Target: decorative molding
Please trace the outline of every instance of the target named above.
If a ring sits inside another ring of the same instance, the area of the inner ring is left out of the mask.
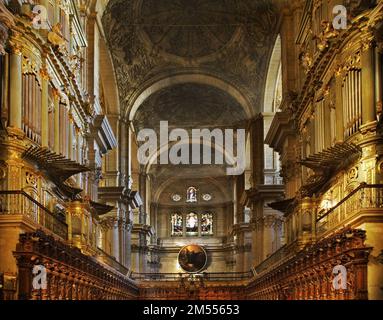
[[[247,289],[248,297],[252,299],[271,300],[354,300],[367,299],[367,280],[366,276],[368,260],[372,247],[365,246],[366,232],[361,230],[346,229],[337,233],[332,236],[306,248],[297,254],[282,262],[282,264],[267,269],[256,275],[255,279],[250,283]],[[340,262],[347,268],[348,274],[348,285],[346,290],[338,290],[337,292],[332,289],[333,270]]]
[[[8,38],[9,34],[9,30],[15,25],[14,18],[12,14],[5,6],[3,1],[0,1],[0,55],[4,55],[5,53],[5,48]]]

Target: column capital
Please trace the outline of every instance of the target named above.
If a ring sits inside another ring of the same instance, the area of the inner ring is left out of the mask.
[[[109,217],[104,218],[106,219],[101,220],[100,225],[108,229],[123,229],[129,231],[131,231],[133,226],[133,222],[128,218],[127,218],[111,216]]]
[[[11,37],[9,41],[10,47],[10,51],[13,55],[17,55],[21,56],[22,54],[23,45],[19,42],[20,40],[15,37]]]
[[[60,99],[61,97],[60,91],[58,89],[54,88],[52,88],[52,94],[55,100],[56,99]]]
[[[48,70],[46,66],[43,66],[40,70],[40,74],[43,80],[49,81],[50,79],[49,71]]]
[[[14,25],[14,19],[12,14],[5,6],[3,2],[4,1],[0,1],[0,55],[4,55],[5,53],[5,49],[4,49],[6,42],[8,39],[9,31]]]
[[[267,215],[265,216],[264,216],[263,220],[264,224],[263,225],[267,228],[272,228],[274,225],[276,221],[276,216],[274,215]]]

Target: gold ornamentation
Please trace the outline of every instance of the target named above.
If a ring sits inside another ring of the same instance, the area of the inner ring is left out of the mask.
[[[321,25],[322,27],[322,32],[316,37],[319,41],[318,45],[317,43],[317,48],[321,51],[325,50],[328,46],[329,41],[334,38],[338,36],[339,33],[335,30],[334,30],[332,25],[330,22],[326,21],[322,21]]]
[[[4,5],[3,1],[0,1],[0,55],[4,55],[5,53],[4,47],[8,38],[9,29],[11,29],[14,25],[14,20],[13,16]]]
[[[6,169],[1,167],[0,168],[0,180],[4,179],[6,176]]]
[[[359,183],[355,181],[353,181],[349,183],[345,188],[345,195],[348,195],[349,194],[356,189],[359,185]]]
[[[22,44],[18,43],[16,39],[16,42],[14,38],[10,39],[9,41],[11,52],[12,54],[16,55],[20,55],[22,54],[22,50],[23,48]]]
[[[383,172],[383,161],[380,161],[377,165],[378,171],[381,175]]]
[[[58,89],[54,88],[52,90],[52,94],[54,99],[60,99],[61,95],[60,96],[60,91]]]
[[[80,71],[82,67],[84,60],[80,55],[81,54],[77,54],[75,55],[71,55],[69,58],[72,73],[75,73]]]
[[[46,66],[42,67],[40,70],[40,74],[43,80],[49,81],[50,79],[49,71],[48,70]]]
[[[306,74],[309,73],[313,65],[313,61],[311,55],[307,52],[302,52],[300,56],[300,58],[301,64],[304,69]]]
[[[362,52],[367,51],[372,48],[374,44],[373,39],[369,38],[370,39],[365,39],[362,43]]]
[[[59,22],[52,27],[52,31],[48,33],[48,41],[55,46],[60,47],[58,48],[64,47],[66,43],[61,31],[62,26],[61,25]]]
[[[33,74],[37,75],[39,74],[38,69],[39,69],[35,61],[30,61],[32,60],[28,57],[23,57],[22,62],[22,70],[23,74]]]
[[[356,53],[352,55],[348,58],[347,59],[343,65],[343,75],[346,76],[349,71],[353,69],[361,69],[361,53],[362,52],[358,51]]]
[[[26,173],[26,184],[31,186],[36,187],[37,185],[37,178],[33,173],[27,172]]]
[[[355,168],[350,169],[348,173],[348,182],[353,181],[357,179],[359,175],[359,172],[358,167],[353,167]]]

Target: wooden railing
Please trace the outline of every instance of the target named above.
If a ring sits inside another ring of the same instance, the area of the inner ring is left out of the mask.
[[[367,267],[369,255],[372,249],[364,244],[366,237],[365,231],[350,229],[345,229],[313,245],[307,247],[303,250],[267,272],[255,276],[253,281],[247,286],[247,294],[249,299],[262,300],[363,300],[368,298],[367,283]],[[346,287],[336,288],[334,285],[334,268],[338,266],[343,266],[347,272],[345,275],[347,284]]]
[[[67,224],[37,201],[30,195],[23,191],[0,191],[0,215],[22,215],[26,217],[47,230],[60,237],[64,240],[68,240],[68,228]]]
[[[71,247],[63,242],[45,234],[42,230],[38,230],[33,233],[21,234],[14,255],[17,261],[18,271],[18,299],[23,300],[118,300],[137,299],[138,295],[138,289],[134,282],[126,276],[118,272],[99,263],[92,257],[82,254],[78,248]],[[45,282],[45,286],[33,286],[33,275],[32,271],[37,264],[46,275]]]
[[[331,209],[324,211],[318,213],[316,221],[316,231],[318,236],[347,224],[347,222],[358,215],[362,210],[371,209],[383,208],[383,184],[378,184],[370,185],[366,184],[362,184],[353,191]]]
[[[252,272],[226,272],[218,273],[204,272],[200,274],[193,275],[193,279],[202,279],[206,281],[235,281],[250,280],[252,276]],[[138,281],[178,281],[184,278],[190,278],[190,274],[182,273],[137,273],[133,272],[131,275],[131,279]]]

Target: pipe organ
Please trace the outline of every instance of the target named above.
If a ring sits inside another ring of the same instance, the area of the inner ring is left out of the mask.
[[[361,69],[350,69],[344,78],[342,88],[343,109],[344,129],[344,135],[345,139],[346,139],[356,133],[362,123],[362,96]]]
[[[286,52],[295,51],[296,65],[284,64],[282,70],[284,78],[295,80],[296,75],[302,75],[301,81],[284,82],[284,96],[280,114],[275,117],[265,141],[280,154],[287,197],[283,200],[268,204],[273,208],[284,213],[288,247],[276,252],[263,262],[264,266],[278,265],[278,259],[294,251],[299,251],[311,244],[340,231],[343,226],[366,230],[368,245],[374,246],[377,255],[382,249],[382,202],[383,162],[381,129],[382,125],[382,55],[383,31],[382,20],[383,2],[377,1],[306,0],[301,2],[301,16],[293,8],[281,30],[288,35],[282,41]],[[258,281],[255,298],[322,299],[321,290],[329,299],[327,289],[320,284],[324,281],[317,276],[318,285],[310,289],[301,289],[305,284],[292,280],[296,275],[290,268],[286,275],[286,294],[281,294],[284,284],[281,278],[273,280],[270,274],[280,275],[284,272],[276,267],[270,267],[265,274],[264,282]],[[369,273],[368,288],[369,298],[382,299],[383,295],[371,289],[382,279],[383,267],[375,268],[369,264],[365,271]],[[343,5],[347,11],[347,23],[344,29],[336,29],[332,23],[335,16],[333,10],[335,5]],[[291,33],[285,29],[292,25],[292,19],[299,28]],[[376,218],[369,217],[370,205],[376,209]],[[303,274],[302,278],[310,283],[314,281]],[[296,39],[295,43],[290,44],[288,39]],[[291,99],[290,90],[295,94]],[[365,278],[363,271],[359,277]],[[340,299],[348,298],[342,295]]]
[[[42,234],[57,237],[62,241],[79,248],[83,255],[91,255],[93,260],[100,258],[96,244],[101,215],[109,213],[114,207],[98,202],[98,185],[102,169],[100,164],[102,157],[117,146],[115,135],[117,131],[112,129],[104,107],[115,104],[106,100],[112,98],[94,91],[90,84],[102,87],[113,85],[113,76],[107,84],[97,83],[104,81],[101,59],[111,59],[100,55],[100,42],[104,41],[99,25],[95,25],[88,40],[89,22],[98,15],[92,11],[90,1],[79,6],[77,1],[44,0],[40,1],[0,1],[0,112],[1,116],[0,165],[0,280],[4,270],[9,270],[16,283],[20,279],[16,262],[11,256],[16,247],[15,238],[4,238],[3,234],[11,234],[16,237],[20,234],[41,229]],[[35,28],[31,20],[33,8],[38,4],[47,7],[49,30]],[[9,31],[8,41],[4,44],[2,24],[4,17],[12,18],[13,26]],[[102,254],[104,259],[117,263],[111,256],[112,251],[107,249]],[[98,115],[104,120],[100,126],[93,126]],[[15,222],[5,224],[1,220],[5,216]],[[31,211],[36,213],[37,218],[32,219]],[[117,237],[119,233],[114,233],[109,237]],[[12,293],[10,298],[17,298],[16,294]],[[86,74],[89,85],[84,81]],[[123,228],[122,223],[115,228]]]
[[[68,157],[69,152],[68,154],[69,130],[69,118],[68,111],[67,107],[65,103],[60,103],[59,114],[60,114],[59,119],[60,131],[59,129],[60,135],[60,153]]]
[[[329,132],[326,132],[326,128],[325,127],[326,121],[325,121],[328,114],[328,110],[326,108],[325,101],[324,99],[322,100],[316,104],[315,117],[314,115],[315,137],[315,152],[319,152],[323,150],[325,147],[325,135],[329,134]]]
[[[39,144],[41,143],[41,112],[36,112],[41,106],[42,97],[41,84],[38,79],[36,75],[32,73],[23,74],[22,80],[23,104],[23,130],[27,137],[33,141]]]

